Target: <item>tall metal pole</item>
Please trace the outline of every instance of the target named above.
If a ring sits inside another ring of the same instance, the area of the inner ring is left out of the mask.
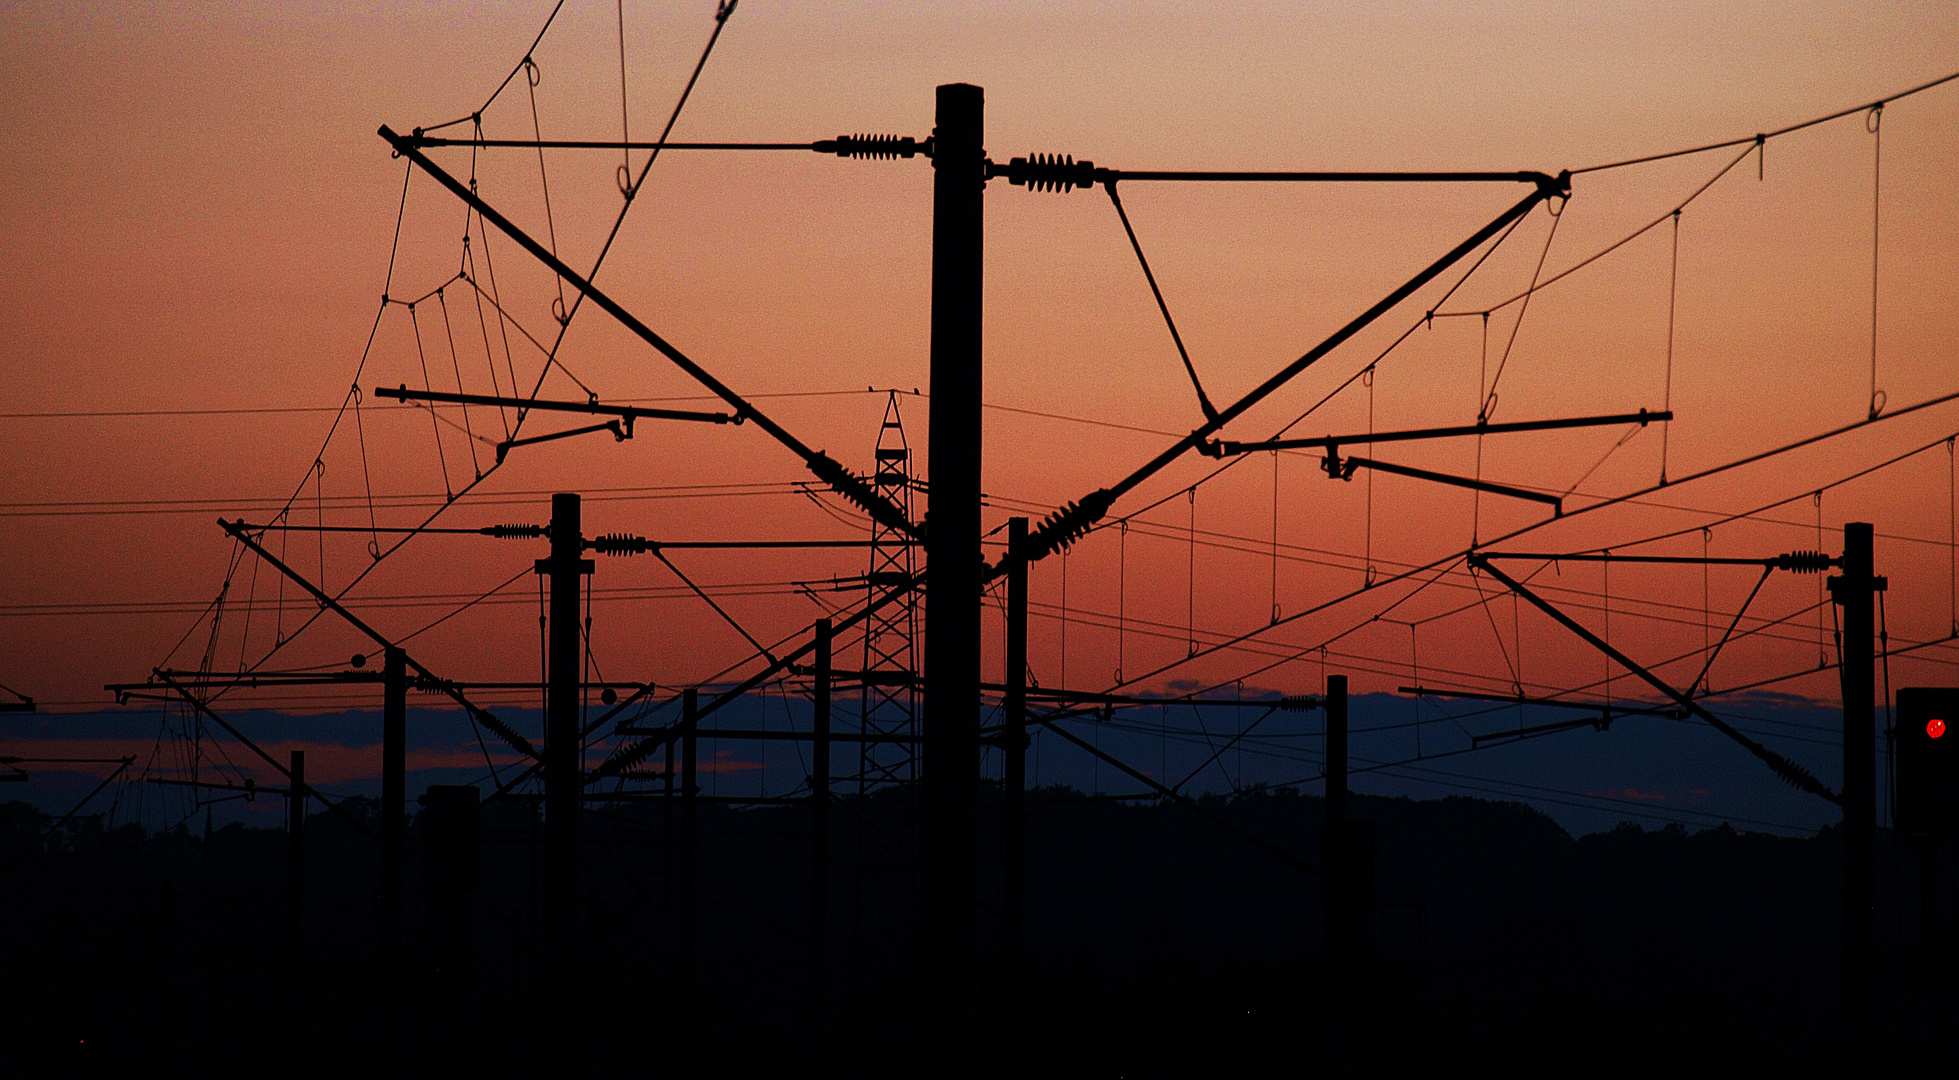
[[[1325,1015],[1328,1026],[1325,1040],[1332,1074],[1345,1076],[1348,1066],[1349,1039],[1347,1029],[1352,1014],[1347,1001],[1352,988],[1351,908],[1354,888],[1347,823],[1348,781],[1348,678],[1343,675],[1328,675],[1325,688],[1325,796],[1321,867],[1323,950],[1325,961]]]
[[[543,758],[545,797],[545,898],[548,1004],[543,1011],[547,1026],[546,1049],[553,1064],[566,1065],[575,1060],[578,1046],[572,1004],[578,991],[580,867],[579,843],[583,779],[580,759],[582,738],[580,712],[582,637],[579,607],[581,578],[593,568],[583,557],[581,498],[577,493],[557,493],[552,496],[549,559],[538,561],[537,571],[549,576],[545,728]]]
[[[1845,525],[1841,575],[1830,582],[1835,601],[1842,607],[1841,679],[1843,700],[1843,855],[1842,859],[1844,1048],[1849,1062],[1863,1063],[1869,1060],[1875,972],[1874,943],[1874,852],[1876,840],[1876,806],[1874,594],[1883,584],[1874,574],[1873,527],[1870,523],[1849,523]]]
[[[931,384],[926,588],[927,610],[919,862],[922,1005],[942,1026],[934,1041],[940,1048],[965,1048],[977,913],[977,802],[979,775],[980,607],[983,561],[980,543],[982,236],[982,199],[984,186],[983,91],[974,85],[953,84],[937,87],[930,364]]]
[[[817,1060],[824,1061],[823,1046],[827,983],[830,816],[832,649],[832,623],[826,617],[815,622],[815,650],[813,748],[810,784],[811,816],[811,954],[810,958],[811,1026]]]
[[[305,886],[304,834],[307,800],[305,778],[305,751],[294,750],[290,752],[287,812],[287,970],[294,979],[302,978],[300,973],[305,970],[304,943]],[[287,1053],[294,1056],[305,1042],[305,1018],[310,1010],[301,998],[295,995],[289,1001],[287,1033]]]
[[[675,862],[673,858],[674,834],[675,758],[675,740],[670,738],[665,741],[664,759],[662,810],[662,885],[660,909],[663,915],[670,915],[672,910],[674,866]]]
[[[398,1075],[401,1069],[402,1043],[403,946],[405,854],[405,810],[406,792],[405,765],[407,672],[405,653],[395,647],[384,648],[381,821],[381,865],[376,919],[382,984],[378,998],[382,1013],[382,1075]]]
[[[302,950],[305,901],[305,877],[304,836],[307,808],[305,776],[305,750],[294,750],[290,752],[287,814],[287,862],[288,946],[290,962],[298,964]]]
[[[1325,741],[1326,821],[1345,820],[1348,798],[1348,679],[1346,675],[1327,675],[1325,691],[1326,732]]]
[[[1003,851],[1001,915],[1004,958],[1011,992],[1017,976],[1023,941],[1025,844],[1026,840],[1025,763],[1028,740],[1026,729],[1028,570],[1023,557],[1028,534],[1028,518],[1015,516],[1009,520],[1009,561],[1002,745],[1004,764],[1004,803],[1000,834]]]
[[[689,687],[683,694],[680,850],[678,924],[680,970],[679,989],[684,1014],[693,995],[692,977],[695,951],[695,889],[697,824],[697,753],[698,691]]]

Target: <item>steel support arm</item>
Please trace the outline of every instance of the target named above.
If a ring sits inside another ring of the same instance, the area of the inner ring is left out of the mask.
[[[1627,715],[1651,715],[1681,719],[1687,714],[1676,708],[1614,705],[1603,702],[1587,702],[1550,698],[1495,694],[1414,686],[1398,686],[1395,692],[1418,696],[1481,701],[1494,703],[1551,707]]]
[[[1154,181],[1183,182],[1381,183],[1483,182],[1563,185],[1568,174],[1555,177],[1535,171],[1308,171],[1240,170],[1127,170],[1095,166],[1091,160],[1076,160],[1066,155],[1037,154],[1010,159],[1005,165],[987,161],[987,178],[1004,177],[1012,184],[1038,191],[1069,191],[1075,188],[1089,189],[1098,182],[1111,189],[1123,181],[1147,182]]]
[[[1189,451],[1201,447],[1214,434],[1288,382],[1547,199],[1569,192],[1567,175],[1541,181],[1530,194],[1290,364],[1113,486],[1095,491],[1051,514],[1030,538],[1025,559],[1035,562],[1072,544],[1108,512],[1115,500]],[[989,580],[1004,573],[1008,562],[1022,556],[1010,553],[988,571]]]
[[[1841,805],[1841,798],[1799,765],[1755,741],[1714,715],[1687,694],[1678,691],[1543,599],[1523,584],[1502,571],[1481,554],[1472,554],[1469,558],[1470,565],[1487,573],[1655,689],[1745,748],[1765,763],[1780,777],[1793,786]]]
[[[177,693],[199,713],[219,726],[290,782],[294,779],[290,770],[213,710],[186,687],[161,668],[154,672],[164,684]],[[369,837],[377,836],[364,822],[328,799],[316,789],[302,781],[293,785],[304,794],[317,798],[331,811]]]
[[[1352,468],[1361,467],[1422,480],[1460,487],[1487,493],[1547,504],[1553,508],[1555,516],[1562,516],[1562,497],[1517,487],[1358,457],[1344,458],[1345,467],[1339,479],[1350,478]]]
[[[632,405],[605,404],[596,401],[584,402],[534,399],[514,396],[469,394],[414,390],[402,385],[395,388],[375,387],[374,397],[408,402],[423,401],[438,403],[508,407],[526,410],[571,412],[622,417],[630,430],[632,421],[642,418],[726,424],[743,422],[740,414],[654,408]]]
[[[384,124],[378,132],[400,156],[404,156],[567,282],[701,384],[802,459],[813,474],[838,493],[886,525],[922,540],[925,532],[857,475],[823,452],[813,450],[710,373],[492,207],[467,186],[432,162],[410,139],[402,137]]]
[[[219,523],[224,530],[310,594],[324,607],[335,612],[357,630],[384,648],[399,648],[395,643],[382,635],[294,569],[286,565],[249,535],[242,521],[232,523],[220,518]],[[492,714],[471,702],[452,684],[438,678],[430,670],[404,653],[407,665],[420,677],[462,706],[470,715],[490,729],[514,749],[535,760],[539,753],[530,742]]]
[[[1145,785],[1159,796],[1176,801],[1291,867],[1308,873],[1319,874],[1319,868],[1296,854],[1251,833],[1205,807],[1199,801],[1168,787],[1061,727],[1053,717],[1029,717],[1067,741]]]
[[[1668,421],[1675,415],[1670,411],[1651,412],[1642,409],[1635,413],[1499,423],[1487,423],[1349,435],[1291,439],[1276,439],[1250,443],[1219,441],[1199,448],[1207,455],[1220,457],[1262,451],[1338,448],[1342,446],[1563,429],[1636,423],[1643,426],[1651,422]]]
[[[776,675],[793,667],[796,663],[815,651],[816,642],[812,639],[796,649],[782,655],[756,673],[699,708],[694,718],[696,722]],[[591,771],[588,782],[619,774],[631,767],[660,746],[670,728],[617,751]],[[899,585],[854,614],[833,625],[833,634],[849,629],[924,583],[920,575]],[[650,687],[621,700],[615,706],[588,726],[588,734],[622,712],[650,691]]]

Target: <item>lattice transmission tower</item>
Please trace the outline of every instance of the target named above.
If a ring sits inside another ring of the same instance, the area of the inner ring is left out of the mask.
[[[860,726],[862,736],[857,798],[859,813],[856,929],[860,947],[901,942],[915,911],[917,737],[919,733],[918,591],[910,588],[903,599],[876,611],[864,624]],[[879,495],[901,510],[906,520],[914,520],[910,450],[905,435],[896,389],[890,392],[877,439],[874,484]],[[873,520],[867,587],[873,600],[882,590],[906,587],[917,572],[917,542],[890,524]]]

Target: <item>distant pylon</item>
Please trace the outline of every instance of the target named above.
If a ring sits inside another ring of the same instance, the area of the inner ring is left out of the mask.
[[[912,589],[900,600],[877,611],[864,624],[860,728],[862,735],[857,801],[859,811],[856,933],[860,960],[898,946],[915,910],[916,784],[918,591]],[[876,445],[874,483],[878,493],[913,519],[911,461],[896,390],[890,390]],[[917,544],[901,530],[873,520],[867,583],[870,597],[909,581],[916,571]]]

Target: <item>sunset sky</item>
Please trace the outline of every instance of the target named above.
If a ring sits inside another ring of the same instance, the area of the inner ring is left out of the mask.
[[[494,410],[426,412],[371,397],[397,383],[480,393],[536,382],[558,288],[504,236],[487,240],[507,324],[461,281],[463,206],[396,158],[376,135],[481,114],[491,138],[619,139],[624,112],[635,140],[657,136],[713,27],[713,4],[566,2],[522,72],[488,105],[551,13],[551,4],[12,4],[0,19],[0,606],[0,683],[58,712],[105,707],[104,682],[142,680],[154,666],[318,667],[371,648],[329,617],[284,640],[313,611],[253,558],[237,562],[217,636],[204,617],[236,555],[215,517],[265,522],[294,495],[292,524],[414,525],[490,465],[505,428]],[[929,135],[937,83],[983,85],[991,158],[1060,152],[1122,169],[1573,170],[1772,131],[1959,72],[1959,11],[1946,4],[777,4],[743,0],[673,130],[674,139],[805,141],[853,132]],[[1301,435],[1471,422],[1498,365],[1496,421],[1674,408],[1672,430],[1603,428],[1486,439],[1481,475],[1568,496],[1566,512],[1865,418],[1873,351],[1874,118],[1856,114],[1767,142],[1578,175],[1561,218],[1538,208],[1445,303],[1466,261],[1226,430],[1250,442],[1287,427]],[[1316,693],[1323,671],[1347,671],[1362,692],[1409,683],[1549,694],[1604,678],[1604,660],[1449,557],[1549,517],[1545,507],[1386,475],[1333,483],[1306,453],[1252,456],[1185,494],[1220,463],[1192,456],[1142,486],[1068,556],[1065,625],[1059,557],[1035,568],[1032,666],[1043,684],[1174,692],[1221,687]],[[597,279],[642,319],[804,439],[865,472],[891,387],[916,450],[926,442],[931,164],[780,153],[669,152],[654,164]],[[1187,377],[1103,190],[1037,195],[995,179],[986,195],[986,523],[1034,516],[1119,478],[1202,421]],[[1233,401],[1525,194],[1519,185],[1134,185],[1123,200],[1210,397]],[[1679,533],[1638,552],[1702,554],[1747,556],[1840,545],[1844,521],[1874,521],[1893,647],[1953,633],[1951,436],[1959,432],[1959,400],[1519,536],[1510,550],[1581,551]],[[644,422],[630,443],[595,435],[517,450],[436,524],[543,522],[552,490],[587,493],[587,533],[631,532],[668,540],[861,537],[843,502],[799,493],[802,465],[756,429]],[[1959,81],[1887,105],[1876,206],[1875,378],[1888,411],[1959,390]],[[536,678],[536,542],[427,535],[373,566],[367,536],[289,536],[289,560],[355,603],[387,634],[406,635],[507,581],[506,591],[414,637],[416,658],[458,679]],[[1744,570],[1627,570],[1563,565],[1537,579],[1592,626],[1684,684],[1755,580]],[[599,562],[592,649],[605,676],[677,685],[711,678],[752,650],[656,560]],[[534,151],[483,150],[475,166],[483,196],[587,272],[623,204],[610,151]],[[831,579],[864,572],[861,551],[675,556],[765,643],[806,627]],[[717,408],[675,367],[589,306],[573,319],[544,396]],[[1722,653],[1715,689],[1813,670],[1830,647],[1815,577],[1778,576],[1742,625],[1786,619]],[[1478,471],[1474,440],[1355,450],[1446,473]],[[1951,683],[1959,648],[1935,645],[1892,660],[1893,684]],[[1732,162],[1680,215],[1521,303],[1488,310],[1665,216]],[[1772,683],[1773,690],[1834,701],[1834,671]],[[1380,360],[1371,387],[1353,377],[1437,306],[1442,314]],[[238,701],[300,709],[360,700],[259,696]],[[533,415],[526,436],[589,421]],[[448,148],[436,160],[466,177],[471,152]],[[986,677],[997,679],[999,622],[992,612]],[[353,382],[362,406],[331,426]],[[1435,573],[1359,589],[1439,560]],[[1233,648],[1184,656],[1272,623]]]

